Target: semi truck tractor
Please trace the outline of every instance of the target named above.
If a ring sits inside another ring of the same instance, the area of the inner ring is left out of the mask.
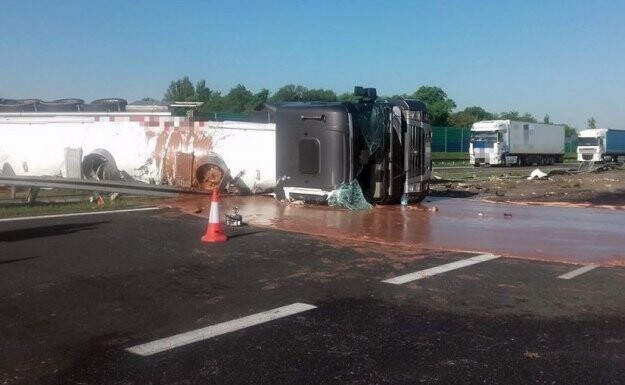
[[[525,122],[509,120],[478,121],[471,126],[471,138],[469,147],[470,163],[475,166],[486,165],[529,165],[533,164],[544,165],[563,162],[564,155],[565,133],[564,126],[558,125]]]
[[[577,160],[581,162],[588,161],[598,162],[611,161],[618,161],[618,156],[625,157],[625,130],[604,128],[588,129],[580,131],[578,135]]]
[[[276,193],[280,199],[326,202],[347,189],[349,195],[360,189],[367,202],[384,204],[417,202],[423,199],[428,191],[431,172],[431,131],[427,109],[424,103],[416,100],[401,99],[381,102],[377,101],[376,89],[356,87],[355,94],[360,97],[358,102],[300,102],[275,105],[276,141],[276,175],[278,179]]]

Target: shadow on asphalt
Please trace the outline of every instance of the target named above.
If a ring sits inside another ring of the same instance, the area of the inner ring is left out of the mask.
[[[0,265],[5,264],[7,264],[19,262],[28,260],[41,258],[43,256],[33,256],[31,257],[17,258],[8,260],[0,261]]]
[[[111,222],[107,221],[101,221],[99,222],[94,222],[74,224],[63,224],[37,227],[0,232],[0,242],[13,242],[26,240],[36,238],[40,238],[63,235],[74,233],[81,231],[92,230],[97,229],[99,225]]]
[[[229,235],[228,236],[229,239],[247,236],[266,232],[266,230],[257,230],[259,231],[254,231],[243,233],[241,233]]]

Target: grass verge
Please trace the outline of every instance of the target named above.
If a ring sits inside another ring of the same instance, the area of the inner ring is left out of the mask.
[[[25,202],[4,202],[0,203],[0,218],[13,218],[29,216],[36,216],[57,214],[76,213],[116,210],[154,206],[157,202],[155,198],[133,197],[121,197],[111,201],[105,200],[104,204],[99,205],[94,202],[90,202],[86,200],[64,202],[52,201],[46,201],[36,202],[32,205]]]

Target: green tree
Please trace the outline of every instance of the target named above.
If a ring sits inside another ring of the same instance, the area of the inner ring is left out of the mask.
[[[548,124],[552,123],[550,121],[550,116],[547,114],[546,114],[543,119],[543,123]]]
[[[446,93],[440,87],[426,86],[422,86],[410,96],[415,99],[420,100],[426,103],[430,116],[430,121],[433,126],[444,126],[448,125],[448,120],[452,110],[457,106],[452,99],[448,98]]]
[[[231,89],[229,93],[225,96],[224,101],[224,107],[226,111],[239,113],[248,110],[253,103],[254,96],[251,91],[247,90],[245,86],[239,84]]]
[[[253,96],[251,108],[247,109],[249,110],[253,110],[267,102],[269,99],[269,90],[264,88],[259,92],[257,93]]]
[[[343,102],[357,102],[359,99],[360,98],[352,93],[346,92],[337,96],[337,100]]]
[[[302,101],[318,101],[333,102],[337,101],[337,97],[335,92],[331,90],[319,89],[309,89],[304,92],[302,96]]]
[[[301,101],[304,99],[304,95],[307,90],[307,88],[300,85],[289,84],[282,87],[271,97],[271,101],[276,102],[297,101]]]
[[[473,106],[469,107],[466,107],[463,112],[469,113],[471,115],[477,120],[475,121],[489,120],[493,120],[496,116],[492,113],[485,110],[481,107],[477,106]]]
[[[565,129],[565,137],[576,137],[577,135],[577,131],[574,127],[570,126],[567,124],[563,124]]]
[[[471,127],[471,125],[480,120],[471,114],[465,111],[461,111],[454,113],[450,114],[448,121],[449,125],[456,127]]]
[[[449,116],[449,124],[456,127],[470,127],[474,123],[480,121],[487,120],[491,120],[495,118],[495,114],[488,112],[481,107],[475,106],[467,107],[462,111],[453,113]]]
[[[194,101],[200,102],[204,102],[205,103],[209,101],[211,96],[212,91],[206,86],[205,80],[201,80],[196,83],[194,95]]]
[[[195,93],[195,89],[192,83],[186,75],[183,79],[176,80],[171,82],[164,96],[164,100],[169,101],[194,101]]]
[[[535,118],[529,113],[525,113],[521,115],[518,111],[509,111],[507,112],[503,112],[498,115],[498,119],[507,120],[513,120],[527,122],[535,123],[537,122]]]
[[[597,128],[595,119],[596,118],[592,117],[587,121],[587,128],[590,129],[595,129]]]
[[[206,112],[220,112],[225,110],[224,105],[224,98],[221,94],[221,92],[217,91],[211,90],[209,99],[204,101],[203,99],[204,103],[199,110]]]

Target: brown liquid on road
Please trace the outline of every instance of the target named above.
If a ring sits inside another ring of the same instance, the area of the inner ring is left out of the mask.
[[[351,211],[319,205],[284,203],[267,196],[223,197],[220,202],[220,216],[231,212],[237,205],[245,223],[253,225],[326,237],[339,243],[347,241],[369,241],[418,249],[425,248],[492,253],[516,257],[577,263],[599,263],[605,265],[625,265],[625,213],[620,210],[612,211],[603,209],[536,206],[486,202],[466,199],[429,199],[422,204],[403,206],[398,205],[378,206],[366,211]],[[207,198],[177,200],[173,205],[189,212],[194,212],[207,217],[210,203]]]

